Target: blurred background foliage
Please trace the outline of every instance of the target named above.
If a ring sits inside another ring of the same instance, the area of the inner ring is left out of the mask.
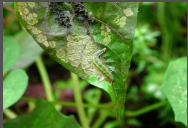
[[[133,43],[133,48],[132,60],[128,78],[126,83],[129,87],[126,96],[126,110],[131,110],[133,111],[153,104],[159,102],[166,101],[166,99],[159,89],[163,82],[164,74],[169,62],[181,57],[187,56],[187,2],[139,2],[137,25],[135,32],[135,37]],[[72,87],[72,80],[70,77],[70,73],[46,54],[42,50],[21,26],[16,18],[13,7],[13,2],[3,2],[3,36],[8,35],[15,39],[20,46],[21,50],[21,55],[17,62],[13,67],[13,69],[20,68],[24,68],[29,76],[29,84],[24,96],[36,98],[39,97],[45,97],[44,91],[42,87],[40,76],[37,70],[36,64],[34,63],[36,58],[41,55],[43,58],[44,63],[47,69],[50,80],[53,86],[53,91],[57,101],[70,101],[74,102]],[[171,108],[170,104],[166,104],[161,107],[154,110],[146,112],[140,115],[130,116],[128,115],[124,121],[120,122],[116,121],[115,112],[102,109],[92,108],[87,109],[88,120],[93,126],[93,128],[124,128],[122,127],[131,128],[164,128],[168,127],[175,128],[182,128],[186,127],[182,124],[174,121],[174,114]],[[80,89],[82,91],[84,102],[90,104],[101,104],[110,102],[109,96],[104,92],[99,89],[87,84],[84,80],[80,80]],[[22,114],[27,112],[30,105],[26,102],[20,101],[10,108],[18,114]],[[67,115],[74,114],[76,118],[78,118],[76,108],[68,106],[70,107],[63,107],[60,111]]]

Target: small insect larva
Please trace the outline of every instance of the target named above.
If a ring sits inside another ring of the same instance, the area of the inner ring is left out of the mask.
[[[102,55],[106,50],[106,48],[101,49],[103,50],[99,50],[96,52],[95,53],[93,57],[93,61],[94,63],[97,67],[98,68],[108,77],[113,81],[114,80],[113,76],[111,72],[108,68],[108,67],[104,65],[101,61],[99,57],[101,56],[99,55]]]

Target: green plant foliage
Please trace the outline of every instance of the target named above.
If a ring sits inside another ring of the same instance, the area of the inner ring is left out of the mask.
[[[125,95],[126,91],[125,87],[125,83],[130,65],[131,58],[132,52],[132,42],[136,23],[137,11],[137,2],[84,2],[83,4],[86,11],[90,19],[94,20],[94,22],[88,22],[87,18],[81,21],[79,19],[83,17],[70,13],[69,9],[73,10],[76,8],[73,3],[63,2],[60,4],[58,4],[65,14],[67,16],[70,18],[68,23],[72,25],[70,28],[67,28],[57,22],[64,20],[60,18],[60,12],[52,12],[52,7],[49,7],[50,3],[48,2],[15,2],[15,10],[17,17],[20,22],[32,36],[36,42],[58,62],[66,68],[80,77],[86,80],[90,83],[108,92],[111,97],[112,101],[117,112],[117,116],[119,119],[124,117],[124,113]],[[104,65],[102,66],[96,66],[93,61],[93,57],[96,52],[104,48],[107,49],[100,59],[99,61]],[[114,80],[108,77],[109,70],[112,70],[112,74],[114,78]]]
[[[187,127],[187,57],[184,57],[170,63],[166,72],[163,85],[161,87],[162,92],[165,94],[169,101],[175,114],[175,120],[184,123]]]
[[[26,72],[20,69],[15,69],[17,70],[14,70],[6,76],[6,77],[3,82],[3,109],[7,108],[13,104],[18,101],[25,91],[27,86],[28,81],[28,77],[26,73],[24,73]]]
[[[36,108],[30,113],[19,117],[15,119],[10,120],[6,122],[4,122],[3,127],[6,128],[43,128],[81,128],[73,116],[68,116],[63,115],[57,111],[51,103],[42,100],[38,100]]]
[[[18,46],[14,40],[9,36],[3,36],[3,76],[5,75],[14,63],[15,63],[19,56],[20,50],[19,46]]]
[[[25,91],[25,90],[27,86],[28,81],[28,77],[24,70],[18,69],[16,69],[8,74],[3,81],[3,109],[7,108],[13,104],[18,101]],[[4,36],[3,39],[3,75],[5,75],[16,61],[18,59],[20,51],[20,49],[17,43],[9,36]]]
[[[35,41],[36,40],[33,40],[32,36],[26,32],[22,30],[23,31],[21,31],[14,36],[15,41],[17,42],[20,48],[20,55],[18,59],[15,64],[10,68],[12,69],[23,68],[27,67],[34,62],[37,57],[41,54],[43,50],[42,51],[41,47],[38,47],[38,46]]]

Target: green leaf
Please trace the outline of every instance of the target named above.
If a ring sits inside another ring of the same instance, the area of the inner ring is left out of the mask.
[[[18,43],[18,44],[20,47],[20,55],[16,62],[11,68],[11,69],[24,68],[28,66],[34,62],[35,60],[43,51],[37,44],[34,39],[33,39],[31,35],[24,31],[22,31],[20,32],[14,36],[14,38]]]
[[[184,57],[170,63],[167,69],[164,80],[163,84],[160,89],[165,95],[168,99],[170,103],[175,114],[175,120],[179,122],[181,122],[187,126],[187,57]]]
[[[58,62],[66,68],[80,77],[86,80],[91,84],[96,86],[108,92],[111,97],[114,106],[117,111],[117,117],[120,119],[124,117],[125,94],[126,94],[125,83],[130,65],[132,53],[132,43],[136,22],[138,3],[134,2],[83,2],[84,8],[87,12],[86,16],[79,16],[75,14],[71,14],[68,10],[76,10],[73,3],[64,2],[60,3],[54,7],[49,7],[49,5],[53,3],[45,2],[15,2],[15,10],[19,21],[33,37],[36,42]],[[60,18],[59,12],[53,13],[53,9],[58,6],[66,13],[64,14],[70,18],[66,23],[70,22],[72,26],[68,28],[58,23],[59,22],[66,19]],[[96,52],[105,48],[107,49],[98,60],[93,59]],[[94,20],[94,22],[89,22],[87,17]],[[80,22],[79,18],[84,18],[84,20]],[[100,61],[101,65],[95,65]]]
[[[10,120],[6,122],[4,122],[3,127],[6,128],[81,128],[77,122],[76,121],[74,117],[75,116],[67,116],[63,115],[57,111],[51,103],[42,100],[38,100],[36,108],[30,113],[22,116],[19,116],[18,118]]]
[[[19,56],[20,49],[19,47],[13,39],[9,36],[3,36],[3,76],[7,73],[13,64],[15,63]]]
[[[28,81],[28,77],[26,73],[24,73],[26,72],[20,69],[16,69],[9,73],[3,81],[3,109],[5,109],[12,105],[13,104],[18,101],[25,91],[27,86]]]

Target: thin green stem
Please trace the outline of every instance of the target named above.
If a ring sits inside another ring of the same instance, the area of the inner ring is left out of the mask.
[[[163,101],[163,102],[156,103],[145,107],[138,110],[132,111],[127,111],[126,110],[125,115],[129,117],[134,117],[139,116],[143,114],[147,113],[151,111],[159,108],[167,104],[168,102],[167,101]]]
[[[137,110],[126,110],[125,112],[125,116],[128,117],[134,117],[139,116],[146,113],[154,110],[164,106],[169,103],[167,102],[169,101],[162,101],[164,102],[159,102],[145,107]],[[105,109],[113,109],[113,107],[111,103],[106,103],[108,104],[93,105],[95,104],[83,104],[83,107],[87,108],[91,108],[94,107],[92,108]],[[58,101],[54,101],[51,103],[60,105],[65,106],[76,107],[77,105],[76,103],[72,102],[66,102]],[[38,99],[23,97],[20,99],[28,102],[36,102],[37,100]]]
[[[82,105],[86,108],[92,108],[107,109],[112,109],[113,107],[112,103],[106,103],[104,104],[84,104]],[[67,106],[72,107],[76,107],[77,105],[77,104],[73,102],[69,102],[63,101],[64,102],[60,101],[53,101],[50,103],[57,105]],[[35,102],[38,100],[34,98],[22,97],[21,100],[28,102]]]
[[[12,14],[15,19],[15,12],[13,8],[13,7],[10,6],[5,3],[3,3],[3,8],[7,10],[12,13]]]
[[[13,111],[7,108],[8,109],[4,109],[3,112],[7,118],[12,119],[16,118],[17,116],[17,114],[13,112]]]
[[[166,15],[165,8],[165,2],[158,2],[158,9],[157,13],[158,19],[162,34],[162,40],[161,53],[161,57],[164,59],[170,58],[169,57],[171,53],[170,52],[171,45],[169,32],[167,27],[165,15]]]
[[[107,111],[103,110],[101,110],[100,113],[99,117],[97,119],[93,125],[92,128],[99,128],[105,120],[107,117],[108,116]]]
[[[28,111],[31,112],[36,106],[36,104],[32,102],[28,102]]]
[[[46,95],[48,101],[52,101],[55,99],[53,97],[51,85],[48,74],[47,73],[46,69],[43,62],[42,58],[39,56],[36,60],[36,64],[42,80],[44,88]]]
[[[88,109],[88,124],[91,124],[92,120],[97,110],[96,108],[90,108],[90,109]],[[99,103],[100,102],[101,96],[102,95],[102,92],[100,90],[99,93],[96,95],[95,99],[93,99],[95,101],[96,104],[101,104]],[[92,110],[91,112],[90,110]],[[90,112],[89,111],[90,111]]]
[[[78,76],[73,73],[71,73],[71,77],[73,81],[74,98],[77,105],[77,107],[79,119],[81,123],[84,128],[89,128],[88,122],[86,116],[84,109],[84,106],[83,105],[81,93],[79,87],[79,83],[78,85],[79,81]]]

